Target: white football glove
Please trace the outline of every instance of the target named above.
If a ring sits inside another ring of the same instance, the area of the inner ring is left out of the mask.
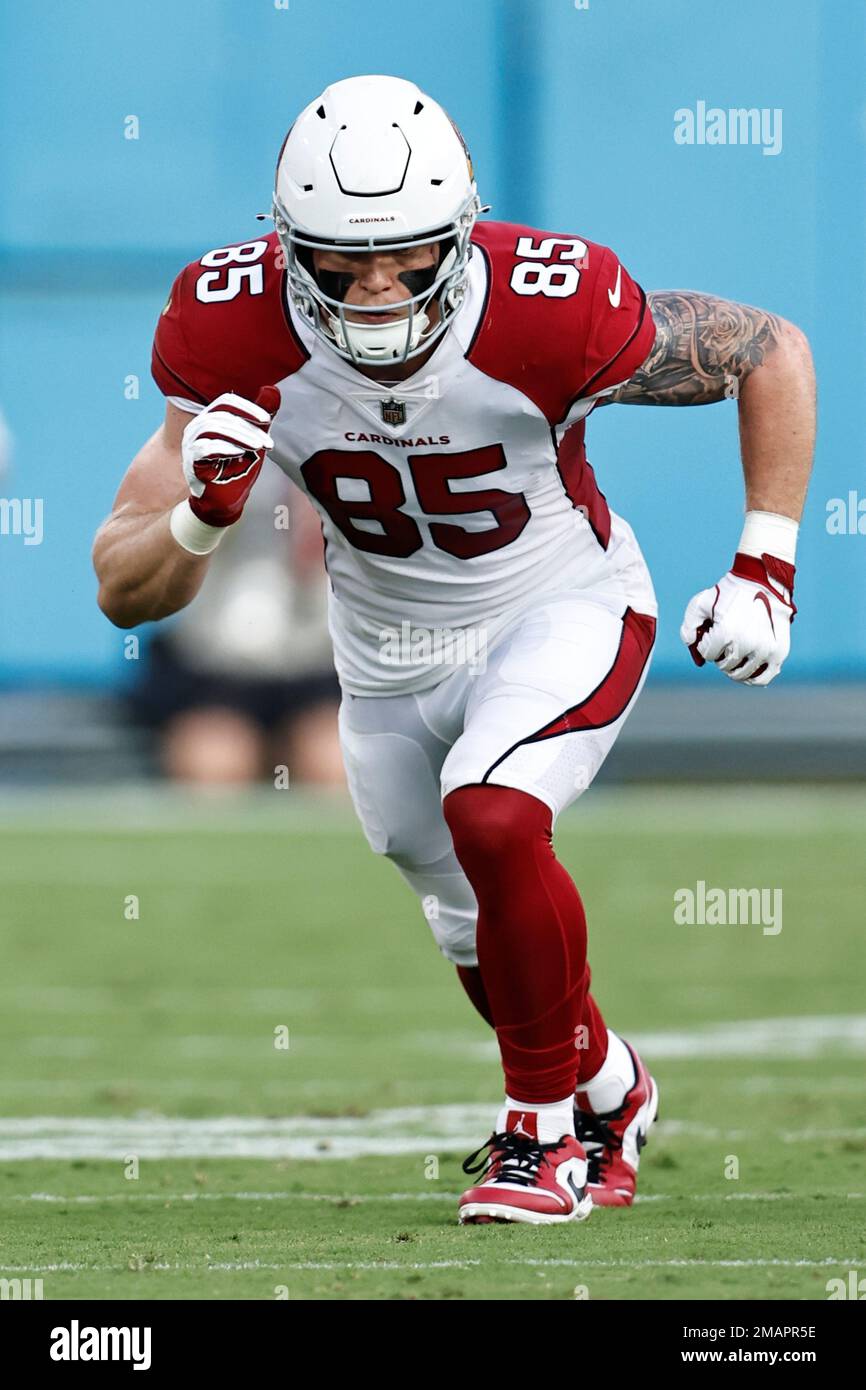
[[[679,634],[698,666],[712,661],[734,681],[765,687],[778,674],[790,650],[790,627],[797,610],[793,602],[794,564],[765,552],[758,556],[737,551],[732,569],[713,587],[700,592],[688,604]]]
[[[266,385],[259,392],[255,403],[231,392],[222,394],[200,412],[186,427],[182,435],[181,454],[184,477],[190,490],[189,497],[177,505],[170,514],[170,531],[179,545],[193,555],[205,555],[214,550],[228,527],[238,520],[261,469],[267,450],[274,446],[268,429],[272,418],[281,405],[278,388]]]
[[[208,484],[227,483],[245,477],[274,445],[268,432],[273,411],[229,391],[219,396],[191,420],[184,430],[181,447],[184,476],[193,497],[202,498]],[[273,400],[268,395],[265,404],[273,407]],[[272,388],[268,388],[279,403],[279,396]]]

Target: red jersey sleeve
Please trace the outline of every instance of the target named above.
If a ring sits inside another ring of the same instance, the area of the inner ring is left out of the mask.
[[[598,261],[593,278],[591,309],[584,339],[584,382],[577,395],[583,397],[623,383],[633,375],[649,355],[655,339],[655,325],[643,291],[608,247],[594,247],[594,258]]]
[[[285,298],[284,279],[275,232],[266,238],[210,252],[184,268],[176,278],[157,324],[153,345],[151,368],[154,380],[163,394],[206,404],[229,390],[254,401],[262,386],[275,384],[303,366],[308,356],[294,330]]]
[[[512,224],[483,222],[474,229],[473,242],[486,260],[488,281],[486,303],[466,355],[482,372],[517,388],[537,405],[553,428],[565,421],[577,401],[629,379],[648,356],[655,338],[655,327],[644,293],[609,248],[569,234],[556,234]]]
[[[167,396],[180,396],[205,405],[210,398],[205,385],[207,373],[195,359],[187,342],[185,323],[191,316],[188,303],[191,266],[187,266],[175,279],[156,327],[152,351],[151,371],[158,388]]]

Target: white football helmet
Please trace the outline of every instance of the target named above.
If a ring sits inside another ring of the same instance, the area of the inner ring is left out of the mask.
[[[423,352],[446,331],[465,294],[471,232],[481,208],[475,186],[471,160],[461,134],[442,108],[411,82],[391,76],[358,76],[332,84],[299,115],[286,137],[278,160],[273,210],[276,228],[285,255],[289,290],[293,303],[320,339],[343,358],[357,364],[403,362]],[[394,312],[395,305],[350,306],[353,320],[348,320],[343,300],[350,278],[314,269],[313,250],[339,250],[351,254],[397,249],[439,242],[439,263],[428,269],[402,272],[411,297],[399,303],[406,316],[388,323],[376,320]],[[434,299],[439,307],[435,323],[426,311]]]

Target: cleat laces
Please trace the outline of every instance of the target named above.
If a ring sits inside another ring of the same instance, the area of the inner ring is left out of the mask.
[[[546,1155],[562,1147],[563,1139],[545,1143],[511,1133],[501,1132],[492,1134],[482,1146],[463,1161],[462,1168],[467,1175],[478,1173],[486,1168],[493,1173],[488,1181],[513,1183],[522,1186],[531,1186],[536,1180],[539,1166]]]
[[[603,1170],[610,1161],[614,1151],[621,1149],[622,1141],[611,1129],[607,1121],[619,1118],[625,1108],[621,1106],[618,1110],[610,1112],[604,1116],[595,1115],[579,1110],[575,1110],[575,1127],[577,1140],[585,1146],[588,1168],[587,1183],[598,1184],[603,1181]]]

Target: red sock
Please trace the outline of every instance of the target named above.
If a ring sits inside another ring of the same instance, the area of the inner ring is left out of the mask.
[[[581,1021],[586,1032],[581,1039],[582,1046],[578,1051],[578,1083],[588,1081],[600,1071],[606,1057],[608,1044],[606,1024],[592,995],[587,988]],[[457,965],[456,969],[462,986],[475,1009],[490,1027],[495,1028],[492,1012],[484,986],[479,968]],[[586,983],[590,982],[590,968],[587,964]]]
[[[457,965],[456,969],[461,983],[472,1004],[480,1015],[491,1027],[495,1027],[492,1013],[481,976],[480,968]]]
[[[477,945],[480,967],[501,1050],[507,1094],[524,1102],[549,1103],[560,1100],[574,1090],[580,1058],[576,1031],[586,1013],[586,924],[580,897],[570,877],[555,858],[551,843],[552,812],[541,801],[523,792],[498,786],[462,786],[444,799],[443,808],[459,860],[473,888],[479,905]]]

